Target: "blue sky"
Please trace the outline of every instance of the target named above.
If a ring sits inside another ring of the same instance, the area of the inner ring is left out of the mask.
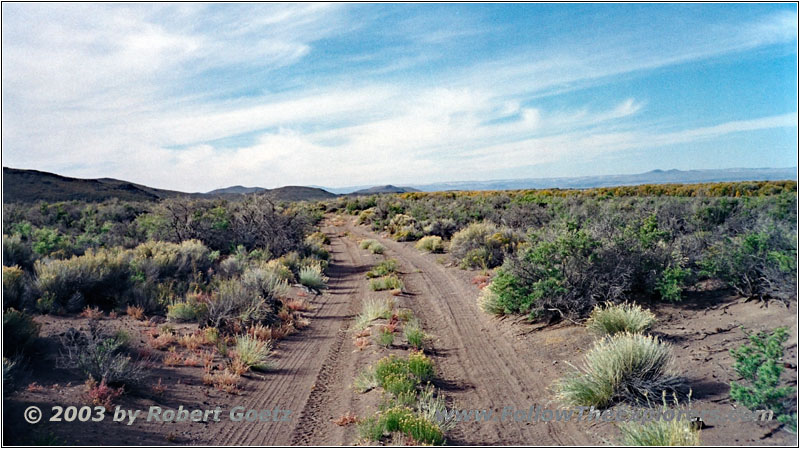
[[[2,165],[38,169],[76,177],[114,177],[163,188],[201,192],[225,186],[416,184],[446,181],[635,173],[656,169],[692,169],[795,166],[797,157],[797,12],[795,4],[237,4],[2,4]]]

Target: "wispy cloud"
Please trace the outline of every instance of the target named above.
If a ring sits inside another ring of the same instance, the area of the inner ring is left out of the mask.
[[[161,187],[195,191],[235,184],[271,186],[294,184],[351,185],[399,181],[420,182],[487,178],[518,166],[533,166],[580,156],[584,159],[635,148],[642,149],[713,139],[724,135],[796,125],[796,113],[753,117],[702,127],[684,122],[653,125],[649,98],[611,89],[598,99],[584,96],[558,103],[570,93],[611,84],[619,76],[643,76],[647,71],[794,42],[797,29],[796,16],[786,10],[690,25],[677,35],[674,22],[660,26],[637,22],[624,29],[595,34],[579,30],[563,39],[542,39],[488,47],[471,57],[479,42],[519,32],[496,18],[480,21],[488,6],[461,16],[426,15],[424,7],[395,8],[386,14],[378,5],[277,4],[237,5],[7,4],[3,16],[3,154],[6,165],[44,169],[77,176],[113,176]]]

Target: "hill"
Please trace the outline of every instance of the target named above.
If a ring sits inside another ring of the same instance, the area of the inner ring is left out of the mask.
[[[233,200],[242,199],[245,194],[264,193],[278,201],[322,200],[332,198],[337,195],[319,188],[296,186],[289,186],[272,189],[253,187],[234,186],[205,193],[189,193],[155,188],[111,178],[89,179],[72,178],[42,171],[3,167],[3,203],[27,203],[41,200],[51,202],[77,200],[91,202],[98,202],[114,198],[126,201],[157,201],[167,198],[179,196],[188,196],[200,198],[223,198]]]
[[[42,171],[18,169],[3,167],[3,202],[31,202],[42,200],[50,202],[76,200],[92,202],[97,202],[115,198],[128,201],[155,201],[166,198],[188,194],[175,191],[153,188],[129,182],[110,178],[94,179],[82,179],[68,177]]]
[[[408,187],[399,187],[392,185],[385,185],[383,186],[376,186],[364,189],[357,190],[351,193],[354,195],[362,195],[390,193],[398,193],[419,192],[420,190],[414,188]]]

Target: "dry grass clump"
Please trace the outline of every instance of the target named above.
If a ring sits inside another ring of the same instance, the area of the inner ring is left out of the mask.
[[[615,305],[607,302],[604,306],[598,305],[594,308],[586,324],[588,330],[594,333],[602,336],[607,335],[613,335],[620,332],[641,333],[647,330],[656,322],[656,318],[654,314],[648,310],[642,308],[638,305],[625,303]]]
[[[606,339],[601,340],[586,354],[582,368],[574,370],[556,384],[557,397],[563,402],[570,405],[604,407],[620,401],[640,401],[647,398],[658,397],[664,391],[676,391],[684,381],[672,371],[673,356],[669,344],[661,342],[657,337],[626,333],[619,333]]]
[[[365,239],[360,242],[360,248],[368,250],[374,254],[381,254],[385,251],[385,247],[376,240],[372,239]]]
[[[395,290],[401,290],[405,287],[401,279],[393,274],[384,277],[372,279],[370,282],[370,288],[374,291]]]

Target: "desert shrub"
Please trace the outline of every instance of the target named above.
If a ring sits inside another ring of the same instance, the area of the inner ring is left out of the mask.
[[[28,242],[24,241],[20,235],[15,233],[11,235],[3,235],[3,266],[13,266],[17,265],[25,269],[29,269],[32,268],[35,258]]]
[[[416,349],[421,350],[428,338],[424,331],[422,329],[418,320],[414,319],[406,323],[403,330],[406,340],[410,346]]]
[[[330,239],[327,235],[320,231],[315,231],[317,232],[312,233],[307,236],[305,240],[306,244],[315,245],[321,247],[324,245],[330,244]]]
[[[423,225],[423,231],[426,235],[437,236],[443,239],[449,239],[458,229],[457,223],[453,219],[447,218],[438,218],[427,221]]]
[[[659,278],[656,282],[655,288],[662,299],[674,302],[680,301],[684,285],[691,272],[687,269],[677,266],[665,269]]]
[[[26,310],[31,304],[31,288],[29,276],[18,266],[9,267],[4,265],[2,269],[3,293],[3,308],[6,309],[10,307]]]
[[[416,220],[411,216],[403,214],[397,214],[392,217],[386,227],[387,231],[391,234],[394,239],[400,241],[410,241],[417,240],[422,234],[422,228]]]
[[[61,260],[40,260],[35,263],[35,270],[37,275],[36,284],[43,296],[49,296],[57,306],[64,307],[71,311],[80,311],[85,303],[110,309],[118,303],[129,284],[129,253],[115,248],[110,250],[100,249],[95,251],[90,249],[83,255]]]
[[[435,374],[434,366],[432,360],[421,351],[414,351],[408,355],[408,366],[409,372],[415,376],[420,382],[426,382],[432,380]]]
[[[299,280],[302,285],[310,289],[318,291],[327,287],[328,278],[323,274],[321,265],[317,264],[315,265],[311,265],[301,268],[299,274]]]
[[[362,306],[362,310],[356,318],[354,326],[355,330],[361,330],[367,327],[373,321],[379,318],[384,318],[388,319],[392,313],[393,305],[390,301],[372,298],[365,301]]]
[[[220,328],[233,326],[237,321],[247,326],[254,323],[271,323],[277,320],[276,313],[276,303],[261,296],[260,292],[254,291],[238,280],[226,280],[219,283],[217,290],[207,298],[207,314],[205,320],[209,326]]]
[[[201,300],[198,295],[187,295],[186,301],[175,303],[167,307],[167,318],[172,321],[183,322],[196,321],[200,320],[207,315],[207,304]]]
[[[732,238],[727,238],[711,247],[701,264],[704,273],[723,280],[745,297],[752,298],[774,297],[787,301],[796,296],[797,282],[796,273],[797,267],[796,263],[797,251],[795,243],[796,231],[783,231],[774,227],[764,231],[743,233]]]
[[[262,262],[252,265],[245,270],[241,277],[242,284],[248,289],[258,294],[269,302],[274,302],[281,298],[286,297],[290,291],[288,280],[291,273],[279,264]]]
[[[187,240],[179,243],[156,241],[145,242],[134,249],[131,264],[135,272],[139,272],[148,277],[158,279],[170,278],[187,279],[199,272],[206,272],[213,262],[212,253],[204,244],[197,240]]]
[[[380,277],[392,274],[397,271],[397,261],[394,259],[387,259],[374,266],[371,270],[366,273],[367,278],[373,278]]]
[[[601,340],[586,354],[582,368],[570,372],[556,384],[557,395],[560,400],[569,405],[605,407],[622,400],[635,401],[659,396],[664,391],[674,391],[682,385],[682,379],[675,375],[671,367],[673,357],[669,345],[660,341],[656,337],[625,333],[619,333],[606,339]]]
[[[437,236],[425,236],[420,239],[415,246],[418,250],[434,253],[439,253],[443,252],[444,246],[442,242],[442,238]]]
[[[399,432],[410,438],[418,444],[429,445],[440,445],[444,443],[444,434],[437,425],[423,417],[416,414],[412,409],[401,406],[396,406],[379,412],[376,416],[365,419],[359,425],[359,433],[362,438],[369,441],[379,441],[384,435]]]
[[[5,394],[9,394],[15,390],[17,386],[16,382],[17,373],[19,368],[18,363],[16,359],[11,359],[4,357],[2,361],[3,365],[2,376],[4,392]]]
[[[386,326],[380,328],[376,337],[378,344],[384,347],[389,347],[393,344],[394,340],[394,332]]]
[[[33,230],[32,243],[32,250],[37,254],[41,256],[63,256],[68,254],[70,249],[69,237],[60,233],[58,229],[50,228],[41,228]]]
[[[631,422],[618,423],[622,436],[621,444],[625,446],[696,446],[700,446],[700,429],[693,427],[693,423],[687,418],[680,419],[676,418],[671,420],[661,419],[643,423]]]
[[[499,301],[499,296],[492,287],[492,283],[490,283],[485,287],[483,288],[478,298],[478,306],[485,312],[494,315],[502,315],[506,313],[506,309]]]
[[[393,290],[397,289],[402,290],[404,286],[402,281],[396,275],[392,274],[392,275],[385,276],[380,278],[375,278],[370,281],[370,288],[374,291]]]
[[[381,254],[385,251],[385,247],[376,240],[372,239],[366,239],[361,241],[359,245],[361,249],[366,249],[375,254]]]
[[[241,275],[245,268],[245,263],[242,259],[235,256],[229,256],[222,260],[218,265],[217,272],[221,277],[225,279],[229,279],[234,278]]]
[[[731,350],[731,354],[734,359],[734,369],[745,383],[731,382],[730,397],[750,410],[766,408],[773,411],[777,416],[778,421],[785,424],[791,429],[796,431],[797,414],[791,409],[796,407],[796,403],[792,404],[795,394],[794,388],[789,386],[779,386],[781,374],[784,368],[783,362],[784,344],[789,336],[786,328],[780,327],[771,332],[747,333],[749,342]]]
[[[265,370],[271,368],[271,355],[272,345],[270,341],[263,341],[247,335],[236,337],[236,353],[239,358],[247,367],[261,370]]]
[[[650,328],[656,321],[655,315],[651,312],[642,308],[638,305],[625,303],[615,305],[611,303],[607,303],[603,306],[599,305],[594,308],[586,324],[588,330],[600,336],[613,335],[622,332],[626,332],[634,334],[641,333]]]
[[[602,243],[583,230],[569,228],[552,237],[532,236],[530,244],[522,253],[508,259],[491,283],[490,290],[498,296],[492,303],[493,310],[502,310],[505,314],[526,313],[536,318],[559,318],[565,316],[585,316],[599,300],[618,300],[630,287],[630,273],[614,254],[604,251]]]
[[[38,337],[40,328],[39,324],[34,321],[31,316],[23,312],[10,308],[3,313],[3,356],[11,358],[21,353],[25,352]]]
[[[375,212],[374,208],[373,208],[363,210],[358,214],[358,218],[357,223],[360,224],[369,224],[372,222]]]
[[[450,245],[450,253],[465,266],[491,268],[502,264],[505,255],[513,252],[522,240],[520,235],[508,228],[497,226],[489,222],[473,223],[453,235]]]
[[[364,393],[373,389],[379,386],[378,381],[376,377],[375,372],[373,367],[368,367],[360,372],[357,376],[354,381],[353,386],[356,391],[360,393]]]
[[[144,375],[144,364],[133,360],[123,352],[124,342],[114,336],[108,335],[99,327],[90,325],[89,333],[83,333],[71,328],[62,338],[62,345],[63,349],[60,359],[60,364],[66,368],[76,368],[95,379],[105,380],[108,385],[136,385],[141,381]]]

